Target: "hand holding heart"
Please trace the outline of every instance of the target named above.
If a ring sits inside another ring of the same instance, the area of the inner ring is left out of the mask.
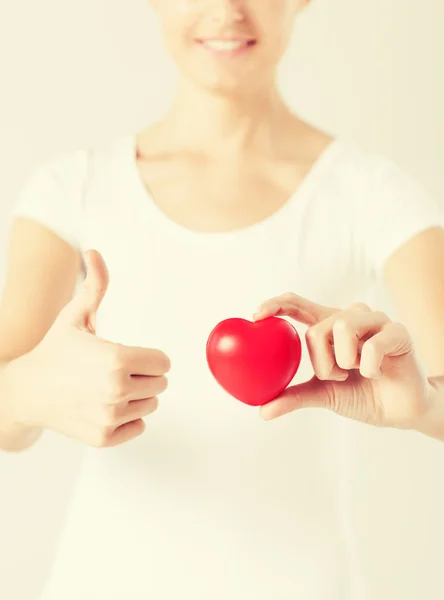
[[[431,386],[416,360],[413,345],[407,330],[402,324],[392,321],[383,312],[374,312],[366,304],[356,304],[345,310],[334,309],[315,303],[295,294],[286,294],[266,301],[254,316],[255,321],[274,316],[286,316],[308,326],[306,333],[306,342],[314,373],[313,379],[301,384],[289,387],[273,401],[260,407],[261,415],[267,421],[300,408],[317,407],[329,409],[343,416],[378,426],[387,426],[405,429],[413,428],[428,408]]]

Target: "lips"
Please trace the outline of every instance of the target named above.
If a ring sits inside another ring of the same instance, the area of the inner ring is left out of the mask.
[[[217,53],[234,54],[246,51],[256,44],[256,40],[249,38],[232,38],[228,39],[216,38],[207,38],[205,39],[199,39],[195,41],[205,49]]]

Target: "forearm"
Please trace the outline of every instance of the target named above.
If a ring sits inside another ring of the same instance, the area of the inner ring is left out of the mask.
[[[444,376],[437,377],[432,377],[428,378],[430,386],[430,394],[429,409],[423,416],[415,429],[420,432],[428,436],[444,442]]]
[[[0,450],[11,451],[15,452],[27,449],[35,443],[42,434],[41,428],[29,427],[22,423],[20,423],[14,415],[13,404],[15,400],[14,393],[14,377],[19,377],[20,373],[16,366],[15,361],[0,361]]]

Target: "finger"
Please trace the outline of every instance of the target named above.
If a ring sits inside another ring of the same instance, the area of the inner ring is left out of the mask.
[[[149,348],[127,346],[118,344],[117,357],[118,365],[132,375],[159,376],[163,375],[169,371],[171,367],[171,363],[169,358],[165,353],[160,350]]]
[[[359,368],[360,360],[360,341],[364,337],[373,335],[380,331],[384,325],[390,321],[387,315],[381,312],[370,312],[363,310],[350,309],[344,312],[335,319],[332,329],[333,340],[336,364],[343,369],[351,370],[349,369]]]
[[[340,310],[324,306],[292,293],[287,293],[280,296],[268,300],[261,305],[254,315],[252,319],[257,320],[272,316],[287,316],[294,319],[299,322],[311,326],[327,318]]]
[[[254,313],[253,318],[254,321],[264,319],[272,316],[276,316],[281,312],[281,307],[276,299],[272,299],[258,307],[257,311]]]
[[[87,444],[97,448],[104,448],[119,445],[129,441],[142,434],[145,430],[145,422],[140,418],[133,420],[125,423],[116,427],[114,425],[97,427],[90,424],[89,427],[82,424],[82,428],[77,435],[72,435],[72,429],[70,437],[74,439],[84,440]]]
[[[384,326],[382,330],[366,341],[362,347],[360,365],[360,373],[363,377],[370,378],[379,378],[382,374],[383,368],[383,361],[385,357],[399,357],[403,355],[410,356],[413,350],[412,340],[407,330],[402,324],[390,322]]]
[[[330,317],[322,322],[308,329],[305,334],[306,344],[315,375],[319,380],[335,380],[344,381],[348,376],[348,371],[340,368],[336,363],[335,350],[333,347],[333,340],[331,331],[334,317]]]
[[[106,293],[109,283],[109,273],[105,262],[101,254],[95,250],[89,250],[84,255],[87,271],[86,276],[74,298],[66,306],[61,312],[59,316],[60,320],[66,320],[73,325],[80,328],[87,328],[89,323],[95,333],[95,316]]]
[[[81,286],[81,289],[84,293],[85,308],[93,313],[97,312],[109,286],[109,272],[103,256],[96,250],[89,250],[84,255],[87,271],[86,277]]]
[[[260,415],[263,420],[271,420],[283,415],[299,409],[312,407],[317,408],[331,408],[331,400],[326,387],[318,378],[314,377],[311,380],[288,388],[276,399],[260,407]]]
[[[358,302],[353,304],[346,310],[351,311],[362,311],[371,312],[372,310],[366,303],[360,302]]]
[[[150,398],[147,398],[130,402],[126,405],[119,407],[119,412],[116,417],[116,422],[118,426],[128,422],[136,420],[147,416],[156,411],[159,405],[159,401],[157,397]]]
[[[337,311],[327,318],[308,329],[305,335],[307,347],[315,374],[320,380],[326,380],[345,381],[348,377],[349,373],[348,369],[353,367],[346,368],[337,361],[337,354],[336,341],[333,335],[333,329],[337,320],[349,314],[357,315],[364,314],[371,314],[371,310],[365,303],[357,303],[345,311]]]
[[[145,422],[141,419],[139,419],[126,423],[120,426],[114,430],[106,444],[106,446],[111,447],[123,444],[143,434],[146,428]]]
[[[160,376],[141,376],[137,375],[135,376],[130,376],[128,386],[123,398],[124,401],[128,401],[130,402],[152,397],[162,393],[168,388],[168,380],[164,375]]]
[[[158,408],[158,400],[157,396],[126,402],[122,401],[117,404],[99,404],[89,407],[89,417],[88,422],[92,422],[97,424],[102,427],[114,428],[122,424],[146,416]]]

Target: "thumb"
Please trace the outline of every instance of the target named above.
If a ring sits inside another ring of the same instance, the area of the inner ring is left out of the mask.
[[[107,290],[109,282],[109,273],[105,262],[101,254],[95,250],[88,250],[84,255],[86,270],[86,276],[75,296],[62,312],[60,316],[65,321],[78,328],[85,328],[95,333],[95,317],[98,310]]]
[[[263,420],[271,420],[299,409],[306,408],[321,408],[335,410],[335,396],[338,392],[334,393],[331,387],[336,385],[336,382],[329,381],[327,386],[325,381],[319,380],[315,375],[312,379],[297,385],[289,387],[279,396],[270,402],[260,407],[260,415]],[[348,382],[341,382],[341,388],[340,392],[344,392],[343,387]]]

